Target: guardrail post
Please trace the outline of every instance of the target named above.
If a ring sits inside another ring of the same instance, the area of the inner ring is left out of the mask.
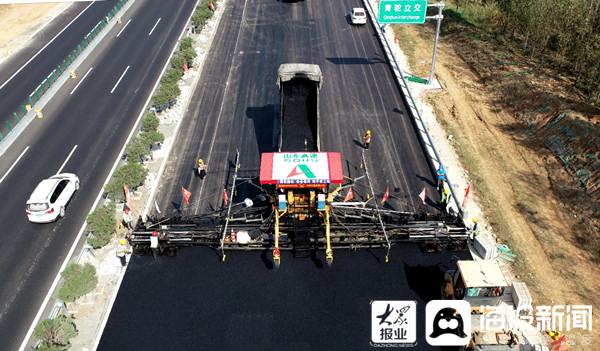
[[[31,106],[33,106],[33,102],[31,96],[31,94],[28,99],[30,107]],[[26,110],[25,112],[27,112]],[[38,98],[39,100],[39,97]],[[24,109],[25,111],[25,108]]]
[[[2,140],[3,142],[4,138],[1,132],[0,133],[0,140]]]
[[[66,61],[67,60],[63,60],[63,63],[65,70],[68,68]]]
[[[77,57],[77,53],[76,50],[73,50],[73,56],[76,60]]]
[[[60,75],[62,75],[62,71],[60,66],[61,65],[57,66],[57,68],[59,72]]]
[[[80,44],[78,44],[78,50],[81,55],[82,50]]]
[[[20,121],[17,114],[14,112],[13,113],[13,114],[18,124]]]
[[[43,93],[47,93],[46,92],[43,82],[40,84],[41,90],[42,88]]]
[[[41,100],[40,99],[39,92],[38,94],[37,88],[34,92],[37,98],[37,101]],[[33,107],[33,104],[32,105]]]
[[[56,70],[55,69],[52,73],[55,80],[56,82],[57,80],[58,79],[56,74]]]
[[[85,40],[82,40],[83,49],[87,48],[86,47],[85,42]]]
[[[71,55],[69,53],[68,57],[69,61],[69,64],[72,64],[73,62]]]
[[[12,132],[12,128],[9,122],[10,121],[6,121],[6,123],[9,129],[9,132]]]
[[[25,116],[27,112],[27,111],[24,105],[21,105],[21,107],[24,113]]]
[[[48,77],[46,79],[47,84],[48,82],[48,84],[50,88],[52,84],[51,83]],[[42,84],[43,86],[43,83]]]
[[[97,36],[97,25],[96,28],[95,26],[93,31],[96,36]]]

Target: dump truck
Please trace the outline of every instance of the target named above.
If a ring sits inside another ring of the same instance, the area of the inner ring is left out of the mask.
[[[323,76],[319,66],[314,64],[298,63],[286,63],[279,65],[277,83],[280,91],[280,114],[278,151],[308,152],[320,150],[319,94],[320,89],[323,82]]]
[[[508,284],[504,276],[498,263],[493,260],[486,260],[472,261],[465,260],[461,261],[457,261],[457,269],[448,271],[445,275],[445,281],[442,287],[442,299],[449,299],[464,300],[470,303],[472,312],[481,313],[486,313],[481,310],[481,306],[498,306],[507,290]]]

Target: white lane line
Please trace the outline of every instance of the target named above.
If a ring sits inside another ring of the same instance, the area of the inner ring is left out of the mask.
[[[29,148],[31,146],[27,146],[17,159],[8,170],[5,174],[0,180],[0,183],[4,182],[3,181],[16,165],[25,153]]]
[[[75,145],[74,147],[69,154],[66,159],[63,163],[60,168],[57,172],[56,174],[62,173],[61,172],[68,161],[78,146],[79,145]]]
[[[124,31],[127,26],[131,21],[131,20],[130,18],[123,28],[119,32],[116,37],[119,37],[122,32]]]
[[[85,9],[68,24],[57,34],[42,48],[32,57],[24,64],[10,77],[0,86],[0,90],[1,89],[9,82],[23,69],[34,59],[49,45],[64,31],[76,20],[91,6],[95,3],[91,2]]]
[[[110,92],[112,94],[117,87],[124,76],[130,67],[131,66],[127,66],[127,67],[113,88]]]
[[[161,18],[159,18],[151,30],[148,34],[150,36],[153,32],[156,27],[161,20]]]
[[[77,84],[74,88],[70,93],[71,96],[79,86],[85,79],[89,73],[90,73],[93,68],[94,67],[91,67],[82,78]]]

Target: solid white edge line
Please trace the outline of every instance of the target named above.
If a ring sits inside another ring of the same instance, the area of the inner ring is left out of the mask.
[[[153,32],[158,24],[161,20],[161,18],[159,18],[151,30],[148,34],[149,37]]]
[[[126,68],[115,85],[111,91],[110,90],[111,95],[117,87],[124,76],[127,72],[130,67],[131,66],[127,66]]]
[[[57,34],[42,48],[24,64],[10,77],[1,85],[0,84],[0,89],[1,89],[7,84],[22,70],[34,59],[49,45],[64,31],[76,20],[91,6],[95,3],[93,2],[92,2],[78,15]]]
[[[121,36],[120,35],[125,29],[131,21],[131,19],[129,19],[127,23],[123,27],[116,36],[117,37]]]
[[[70,93],[71,96],[79,86],[85,79],[89,73],[90,73],[93,68],[94,67],[90,67],[90,68],[82,78],[77,84],[74,88]]]
[[[3,181],[16,165],[25,153],[29,148],[31,146],[27,146],[16,160],[0,180],[0,183],[4,182]]]
[[[62,170],[74,152],[78,146],[79,145],[75,145],[63,163],[60,168],[57,172],[56,174],[60,174]]]

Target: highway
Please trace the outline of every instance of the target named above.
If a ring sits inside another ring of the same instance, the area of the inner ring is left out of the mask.
[[[276,151],[277,125],[280,98],[276,82],[278,65],[289,62],[314,63],[320,65],[324,78],[320,99],[321,133],[321,151],[341,152],[345,176],[356,177],[363,175],[365,170],[360,169],[363,137],[369,128],[373,134],[371,149],[364,152],[376,196],[380,198],[389,186],[391,196],[385,208],[409,212],[438,211],[436,203],[439,198],[434,187],[433,175],[382,50],[374,34],[374,28],[370,23],[365,26],[351,26],[345,17],[352,6],[351,1],[285,3],[273,1],[259,1],[251,6],[244,2],[231,2],[204,65],[203,76],[196,90],[178,136],[177,148],[170,156],[156,199],[163,216],[209,212],[223,205],[222,191],[231,181],[236,150],[240,151],[242,176],[258,176],[261,153]],[[199,157],[208,164],[208,174],[204,183],[195,177],[193,169]],[[363,179],[353,187],[357,196],[367,197],[367,182]],[[181,186],[191,191],[190,205],[181,208]],[[430,200],[425,208],[418,196],[425,186]],[[241,188],[235,201],[241,201],[246,194]]]
[[[0,159],[0,195],[7,203],[0,214],[3,227],[0,237],[0,302],[0,338],[3,350],[17,350],[69,251],[77,237],[88,213],[98,198],[102,186],[115,162],[119,158],[122,147],[144,108],[150,93],[187,22],[197,1],[178,1],[166,11],[160,1],[136,0],[124,15],[122,24],[114,27],[85,62],[78,69],[78,79],[69,80],[44,109],[44,118],[34,120]],[[97,2],[86,11],[38,56],[51,65],[39,70],[36,59],[20,72],[18,76],[0,90],[0,101],[17,101],[13,91],[26,92],[49,73],[57,58],[67,54],[64,48],[70,48],[104,16],[111,2]],[[81,181],[81,189],[74,196],[66,210],[66,216],[54,223],[39,225],[28,222],[25,212],[25,202],[39,181],[60,171],[77,173]],[[62,24],[75,15],[69,11]],[[130,19],[131,23],[116,37]]]
[[[364,153],[378,201],[389,186],[391,196],[385,208],[414,212],[436,212],[439,198],[434,188],[433,175],[387,61],[378,42],[373,25],[351,26],[346,16],[356,3],[348,0],[287,2],[259,0],[255,1],[228,1],[187,112],[155,197],[163,216],[188,215],[210,212],[222,206],[222,190],[231,183],[236,151],[241,153],[241,176],[258,176],[260,153],[275,151],[280,100],[276,81],[279,64],[289,62],[316,63],[322,68],[324,79],[320,100],[322,150],[341,152],[345,176],[352,177],[364,175],[361,168],[362,138],[368,128],[373,132],[371,148]],[[333,268],[326,268],[323,252],[318,252],[309,259],[294,259],[290,253],[284,251],[280,269],[273,269],[271,252],[228,252],[226,262],[221,262],[219,253],[203,247],[183,248],[177,257],[160,256],[156,262],[146,256],[133,256],[101,339],[99,350],[112,350],[116,344],[125,349],[280,350],[370,350],[371,313],[369,305],[372,300],[415,300],[418,305],[418,316],[424,317],[425,302],[439,297],[444,272],[453,267],[453,260],[468,257],[468,252],[421,253],[417,245],[393,246],[389,263],[385,263],[385,250],[335,251]],[[204,183],[194,175],[193,168],[200,157],[208,164],[208,174]],[[419,329],[417,350],[436,350],[425,342],[423,319],[416,321]],[[366,182],[363,177],[354,187],[358,196],[366,196]],[[190,205],[182,206],[181,186],[191,191]],[[417,196],[425,186],[430,200],[425,207]],[[239,189],[233,202],[240,202],[252,189]]]

